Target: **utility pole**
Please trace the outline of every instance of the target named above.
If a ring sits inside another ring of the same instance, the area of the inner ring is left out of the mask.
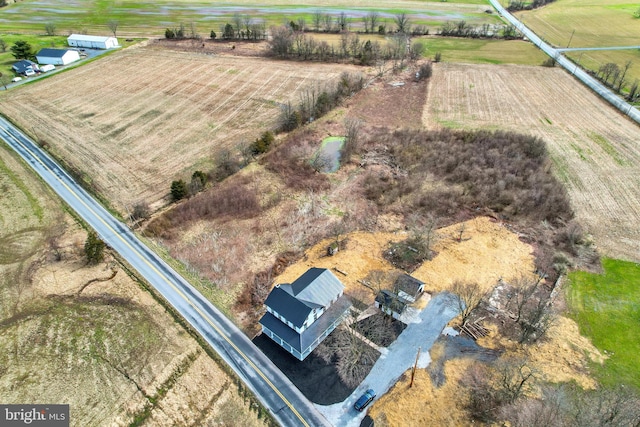
[[[568,49],[571,42],[575,32],[575,29],[573,30],[568,43],[567,46]]]
[[[413,386],[415,373],[417,368],[417,365],[421,350],[421,347],[419,347],[418,350],[414,365],[412,369],[410,385],[408,386],[411,388]]]

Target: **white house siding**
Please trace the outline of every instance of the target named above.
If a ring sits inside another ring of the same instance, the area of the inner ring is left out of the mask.
[[[44,65],[50,64],[53,65],[66,65],[70,63],[74,62],[80,59],[78,51],[69,50],[61,57],[57,57],[37,56],[36,58],[38,63]]]
[[[118,47],[118,42],[116,38],[112,37],[92,36],[72,34],[67,40],[69,46],[86,48],[97,49],[109,49],[113,48]]]

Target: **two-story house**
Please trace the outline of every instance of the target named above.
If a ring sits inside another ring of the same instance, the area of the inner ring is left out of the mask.
[[[311,268],[291,284],[280,284],[273,289],[265,301],[265,306],[267,311],[260,321],[262,331],[275,342],[300,360],[304,360],[345,318],[351,305],[347,297],[343,295],[344,286],[336,276],[328,269]]]

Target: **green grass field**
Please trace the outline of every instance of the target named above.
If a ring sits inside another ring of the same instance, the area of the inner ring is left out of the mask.
[[[6,51],[0,51],[0,72],[5,76],[9,76],[9,80],[15,75],[11,67],[17,61],[13,56],[10,49],[16,41],[23,40],[28,42],[36,53],[43,48],[58,48],[67,47],[66,36],[41,36],[26,34],[8,34],[0,32],[0,39],[6,43]]]
[[[312,16],[317,10],[336,17],[343,11],[347,16],[351,27],[362,27],[361,17],[374,10],[379,13],[380,23],[391,27],[395,15],[405,11],[415,25],[440,26],[443,22],[465,20],[471,24],[498,23],[498,16],[484,12],[492,9],[485,0],[463,0],[426,2],[411,0],[383,0],[373,4],[363,0],[347,2],[340,0],[325,0],[318,2],[292,2],[288,0],[274,0],[267,4],[253,0],[235,0],[220,7],[203,0],[141,0],[133,2],[117,2],[106,0],[77,0],[73,2],[63,2],[52,0],[21,1],[3,8],[0,18],[0,31],[16,31],[43,32],[46,23],[55,23],[60,33],[83,32],[94,34],[111,34],[108,23],[115,20],[119,23],[118,34],[132,36],[161,36],[167,27],[174,27],[182,23],[188,26],[194,22],[200,35],[206,36],[212,29],[218,31],[226,22],[232,22],[233,14],[248,15],[255,19],[266,21],[267,26],[276,25],[303,18],[311,25]]]
[[[432,59],[436,52],[441,52],[443,62],[482,63],[501,64],[539,65],[548,57],[530,43],[516,40],[511,41],[497,40],[453,38],[424,37],[427,49],[425,55]]]
[[[635,46],[640,45],[640,19],[633,17],[634,12],[640,7],[640,3],[634,3],[627,0],[559,0],[546,6],[535,10],[519,12],[515,15],[520,19],[539,36],[557,47],[596,47],[619,46]],[[629,72],[629,81],[640,78],[640,55],[637,51],[617,51],[585,52],[581,64],[592,70],[597,70],[602,64],[613,62],[621,66],[629,59],[633,59],[634,65]],[[581,52],[573,52],[570,57],[575,58],[579,57]]]
[[[570,309],[570,315],[579,324],[581,333],[590,338],[597,348],[608,353],[609,358],[604,365],[594,365],[594,372],[598,380],[607,385],[624,384],[632,385],[640,390],[640,365],[638,361],[640,348],[640,264],[610,259],[603,259],[604,275],[594,274],[578,271],[569,274],[570,285],[567,289],[567,299]]]

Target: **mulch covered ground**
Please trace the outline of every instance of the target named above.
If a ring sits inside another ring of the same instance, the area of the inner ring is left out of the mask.
[[[339,378],[334,365],[328,363],[313,353],[308,356],[304,361],[299,361],[279,346],[265,335],[262,334],[253,339],[253,343],[265,353],[274,363],[310,401],[323,405],[328,405],[343,401],[352,393],[355,388],[350,388],[343,384]]]

